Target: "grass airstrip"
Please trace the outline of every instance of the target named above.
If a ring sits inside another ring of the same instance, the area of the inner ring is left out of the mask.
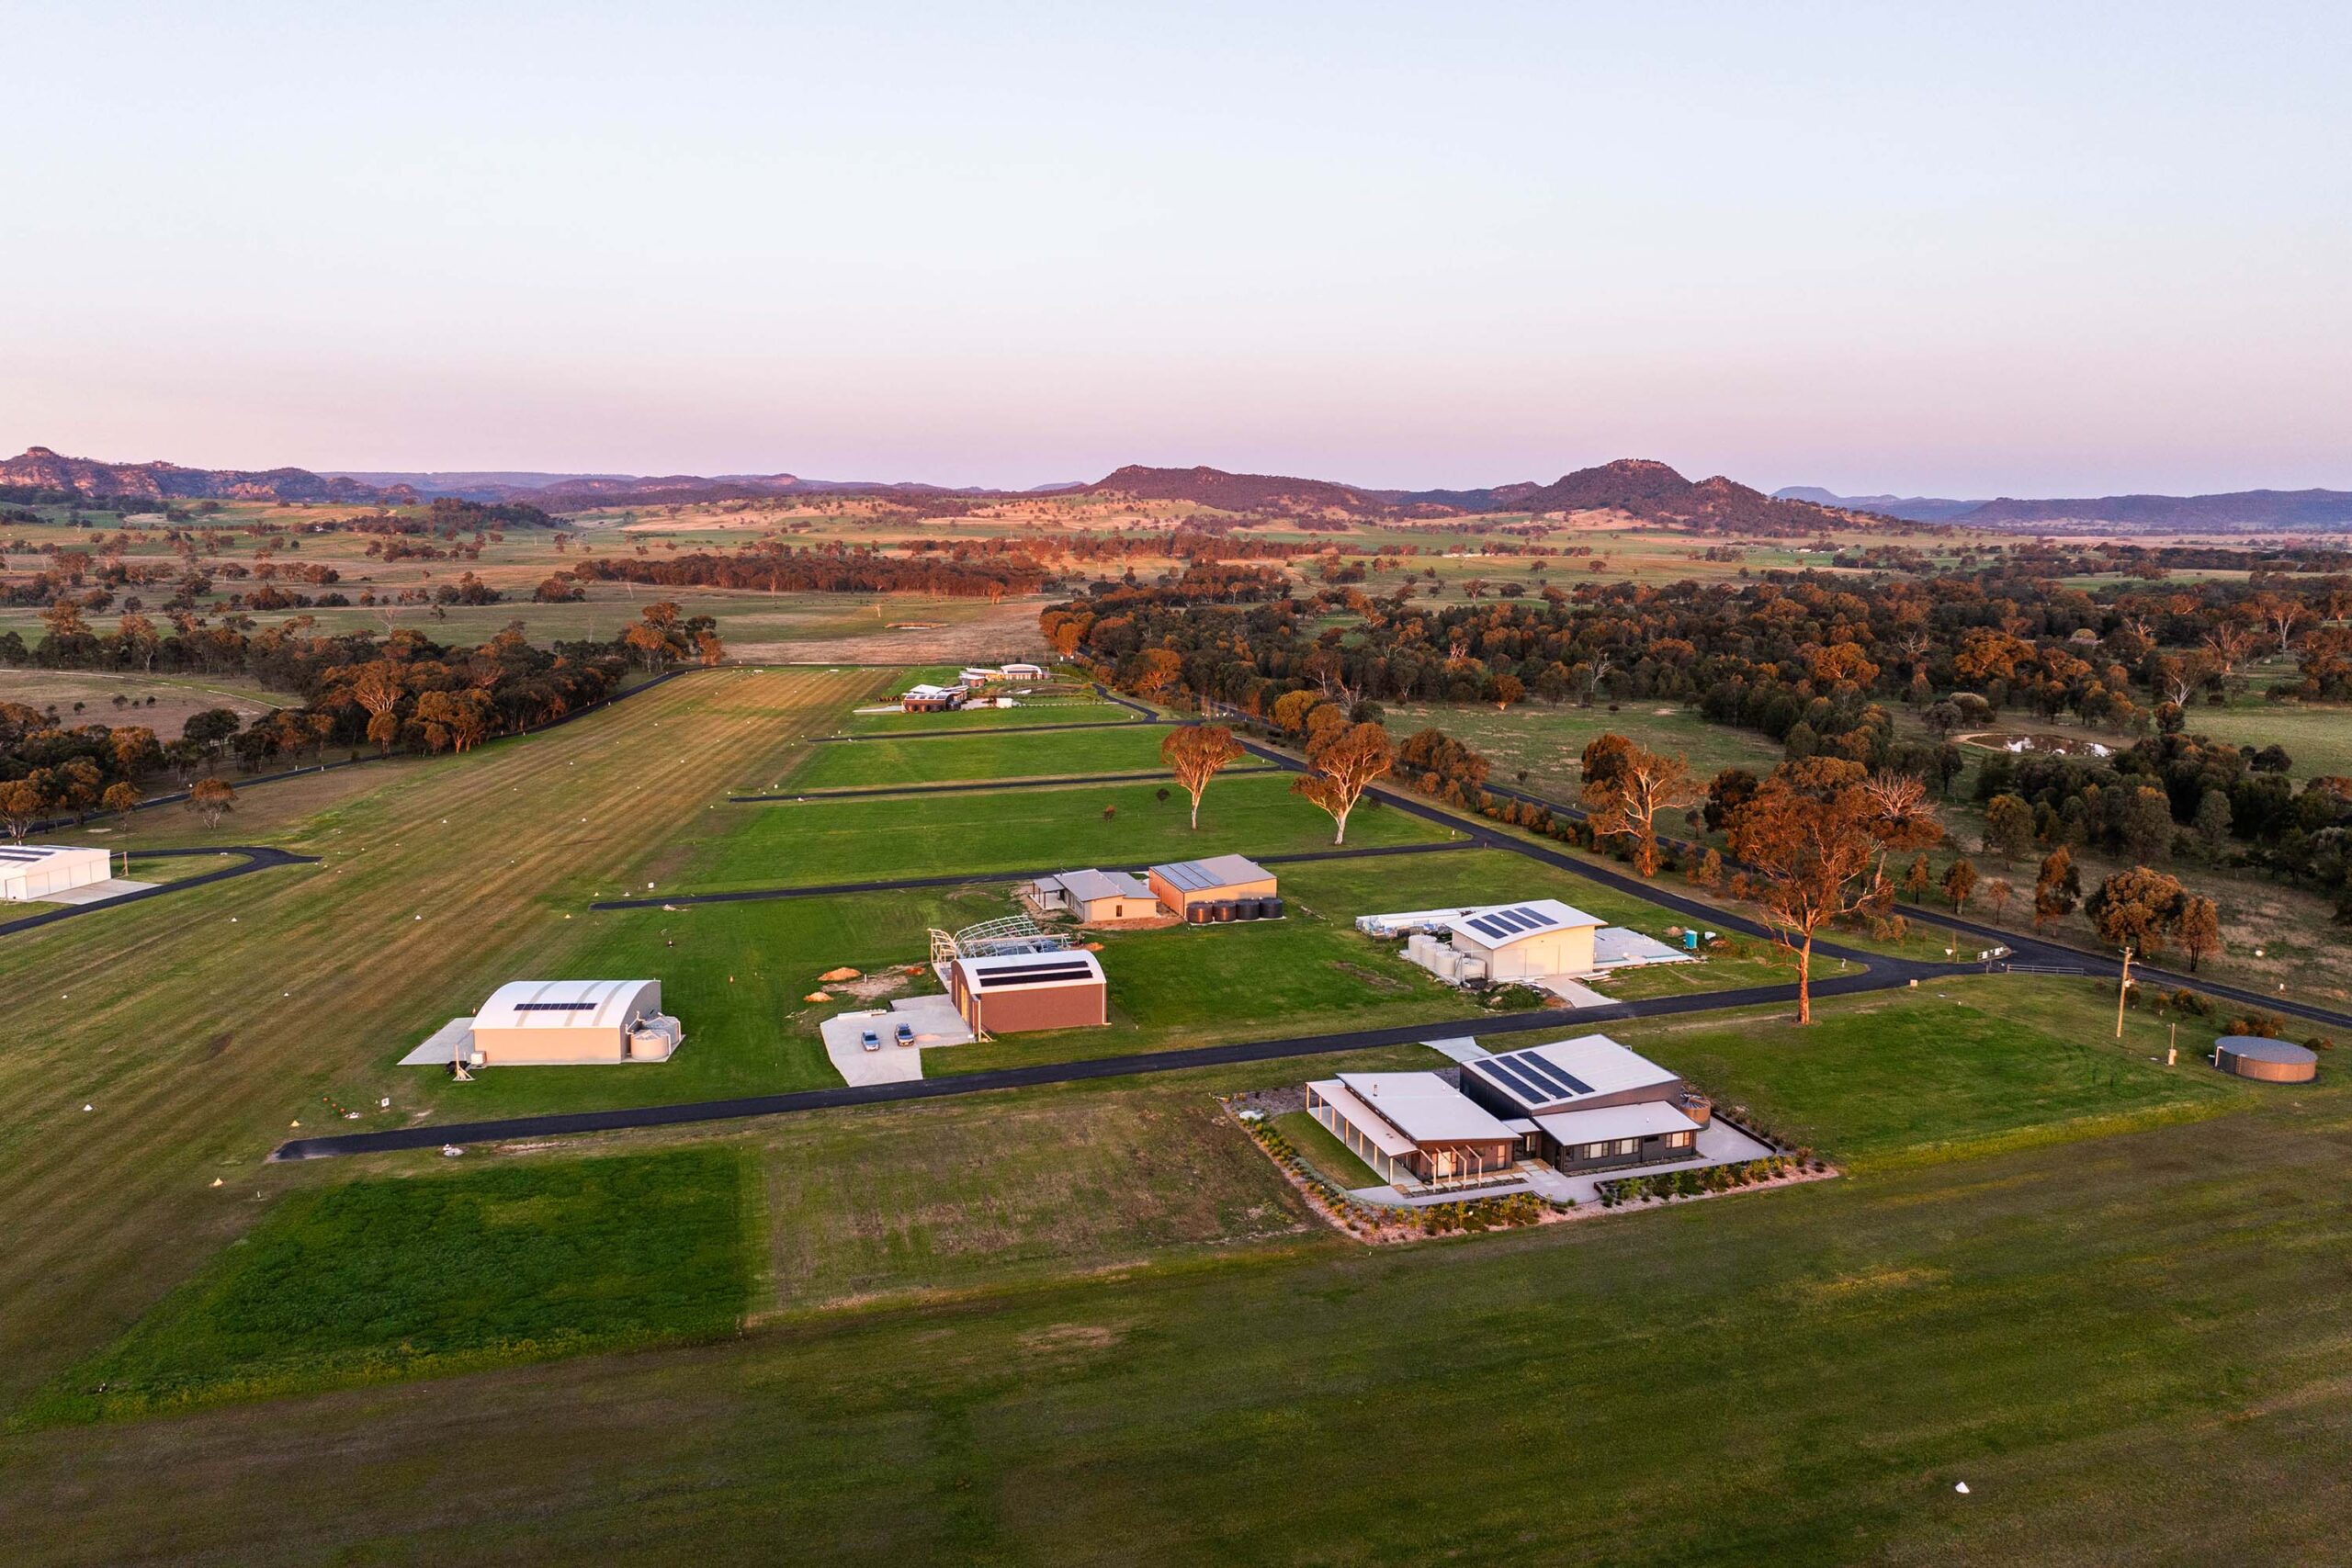
[[[1272,776],[1220,779],[1195,836],[1151,784],[729,806],[748,781],[797,782],[850,709],[896,688],[888,671],[697,673],[530,740],[254,789],[222,829],[153,812],[142,842],[274,841],[322,859],[0,938],[0,963],[44,1017],[0,1055],[0,1162],[12,1199],[0,1228],[0,1527],[17,1561],[650,1560],[956,1561],[1384,1562],[1600,1554],[1620,1562],[2315,1560],[2333,1554],[2352,1493],[2334,1461],[2352,1427],[2336,1316],[2352,1213],[2352,1114],[2332,1086],[2271,1090],[2217,1078],[2196,1060],[2209,1034],[2134,1011],[2119,1043],[2101,987],[2077,979],[1970,976],[1823,1004],[1811,1030],[1765,1011],[1639,1021],[1611,1032],[1844,1166],[1841,1180],[1458,1241],[1369,1251],[1320,1225],[1214,1098],[1350,1066],[1437,1065],[1421,1046],[519,1146],[266,1166],[286,1135],[831,1082],[799,998],[819,969],[921,957],[922,931],[1009,911],[992,870],[1313,847],[1329,824]],[[1284,922],[1109,936],[1113,1028],[969,1049],[1063,1055],[1462,1016],[1466,1003],[1353,931],[1365,910],[1549,894],[1658,934],[1671,917],[1611,887],[1492,850],[1284,864]],[[404,1047],[508,977],[655,973],[689,1040],[664,1066],[489,1072],[469,1086],[391,1064]],[[617,895],[968,873],[975,881],[904,892],[596,912]],[[902,754],[945,783],[1106,768],[1043,734],[925,762]],[[1444,829],[1391,809],[1359,814],[1350,842],[1435,842]],[[1687,973],[1744,985],[1774,970],[1750,950]]]

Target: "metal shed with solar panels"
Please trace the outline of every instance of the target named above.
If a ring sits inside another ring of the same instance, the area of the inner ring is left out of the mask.
[[[1477,908],[1442,922],[1454,951],[1483,967],[1483,979],[1498,982],[1589,974],[1595,967],[1595,934],[1602,921],[1555,898]]]
[[[0,901],[41,901],[55,895],[108,880],[110,873],[110,852],[103,848],[11,844],[0,845]]]
[[[1599,1033],[1471,1060],[1464,1065],[1460,1078],[1464,1094],[1506,1122],[1532,1124],[1522,1152],[1542,1157],[1565,1173],[1692,1159],[1710,1108],[1679,1076]]]
[[[1106,979],[1095,954],[1083,949],[957,957],[947,966],[950,995],[958,1014],[978,1033],[991,1034],[1108,1024]]]

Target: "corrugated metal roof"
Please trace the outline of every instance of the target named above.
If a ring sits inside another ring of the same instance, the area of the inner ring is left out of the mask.
[[[1082,948],[1039,953],[1028,953],[958,958],[956,962],[968,987],[978,990],[1000,991],[1027,987],[1105,983],[1105,977],[1095,954]],[[1038,973],[1025,976],[1023,970]]]
[[[1564,1145],[1587,1144],[1698,1130],[1698,1123],[1677,1108],[1663,1101],[1646,1101],[1620,1106],[1544,1114],[1532,1118],[1536,1124]]]
[[[1677,1084],[1679,1077],[1603,1035],[1598,1033],[1475,1060],[1464,1065],[1464,1070],[1476,1072],[1531,1110],[1549,1106],[1571,1106],[1579,1100],[1637,1089]]]
[[[1375,1074],[1341,1073],[1338,1079],[1362,1102],[1408,1137],[1420,1143],[1467,1140],[1506,1141],[1514,1136],[1503,1123],[1434,1072]]]
[[[1191,892],[1272,879],[1272,874],[1240,854],[1228,854],[1200,860],[1168,863],[1152,867],[1150,871],[1182,891]]]
[[[1147,898],[1153,897],[1148,884],[1127,873],[1105,873],[1096,869],[1089,868],[1062,874],[1048,880],[1057,883],[1070,897],[1083,901],[1119,897]]]
[[[647,987],[655,987],[646,1003],[646,1011],[659,1011],[658,981],[639,980],[576,980],[514,982],[497,988],[483,1005],[474,1020],[476,1029],[521,1028],[544,1029],[614,1027],[628,1021],[631,1006]]]
[[[1444,921],[1443,930],[1486,949],[1499,949],[1531,937],[1566,929],[1600,927],[1600,919],[1557,899],[1544,898],[1519,903],[1482,907]]]

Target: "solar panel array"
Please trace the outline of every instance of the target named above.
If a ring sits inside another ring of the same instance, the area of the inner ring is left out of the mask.
[[[588,1000],[570,1001],[526,1001],[514,1004],[515,1011],[580,1011],[594,1010],[598,1004]]]
[[[39,847],[9,846],[0,848],[0,860],[22,863],[38,862],[64,852],[55,847]]]
[[[1535,1048],[1476,1060],[1471,1066],[1531,1106],[1570,1099],[1594,1092],[1590,1086],[1541,1055]]]
[[[1096,974],[1090,964],[1066,961],[987,969],[977,972],[973,978],[979,988],[986,989],[1014,986],[1094,979]]]
[[[1471,929],[1494,941],[1509,941],[1529,932],[1551,928],[1559,922],[1525,906],[1489,911],[1471,918],[1465,922]]]

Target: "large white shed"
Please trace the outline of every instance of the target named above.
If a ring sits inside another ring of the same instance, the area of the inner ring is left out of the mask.
[[[103,848],[6,844],[0,846],[0,901],[40,901],[58,894],[108,880],[111,852]]]
[[[677,1021],[662,1014],[659,980],[523,981],[505,985],[494,991],[472,1021],[470,1051],[480,1065],[574,1065],[666,1059],[683,1038]]]

